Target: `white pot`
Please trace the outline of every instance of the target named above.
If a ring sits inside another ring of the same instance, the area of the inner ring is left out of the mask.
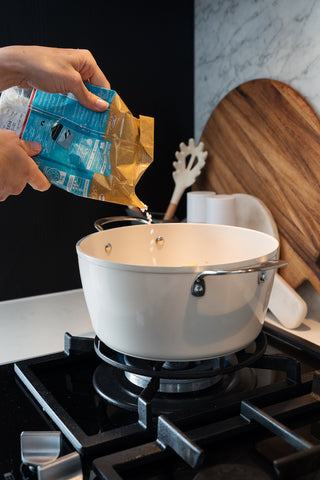
[[[271,291],[275,270],[282,262],[276,261],[279,245],[278,240],[271,236],[254,230],[231,226],[178,223],[159,223],[147,225],[125,226],[94,233],[80,240],[77,245],[80,273],[85,297],[94,331],[103,343],[119,352],[144,359],[175,361],[200,360],[229,354],[242,349],[254,341],[262,329]]]

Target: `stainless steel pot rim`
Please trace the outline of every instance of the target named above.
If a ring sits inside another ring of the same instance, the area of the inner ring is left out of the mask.
[[[249,231],[262,236],[266,236],[275,239],[275,237],[267,233],[257,230],[250,228],[234,225],[211,224],[207,223],[193,223],[181,222],[159,223],[148,223],[146,221],[138,225],[130,225],[118,226],[110,228],[110,230],[120,229],[124,230],[135,228],[143,229],[147,230],[154,229],[161,231],[162,230],[170,230],[178,228],[182,230],[188,230],[197,229],[210,230],[210,229],[230,231]],[[130,220],[125,217],[110,217],[112,221],[110,223],[114,223],[123,221]],[[92,233],[86,236],[94,235],[98,235],[106,231],[101,229]],[[95,224],[100,221],[98,219]]]

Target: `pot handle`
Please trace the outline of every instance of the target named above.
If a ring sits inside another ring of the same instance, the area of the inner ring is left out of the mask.
[[[131,224],[149,224],[149,221],[146,219],[134,217],[122,216],[116,216],[114,217],[107,217],[99,219],[97,219],[94,223],[94,227],[99,231],[103,231],[104,229],[104,225],[115,223],[127,222],[131,222]]]
[[[266,278],[266,270],[268,270],[282,267],[287,265],[287,262],[280,260],[272,260],[264,262],[257,265],[243,268],[238,270],[216,270],[204,271],[198,274],[195,279],[192,285],[191,289],[191,293],[193,296],[200,297],[204,296],[205,292],[205,284],[204,277],[214,275],[222,275],[239,274],[248,273],[259,272],[258,283],[264,282]]]

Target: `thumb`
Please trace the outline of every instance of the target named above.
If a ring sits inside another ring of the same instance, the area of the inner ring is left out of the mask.
[[[51,185],[51,184],[44,174],[42,173],[35,162],[29,157],[30,164],[29,167],[29,175],[28,182],[31,187],[36,190],[41,191],[45,191],[49,189]]]
[[[99,97],[95,95],[86,88],[84,84],[81,79],[76,88],[73,88],[72,92],[80,103],[87,108],[95,111],[102,112],[106,110],[109,105],[106,101]]]
[[[28,183],[34,190],[42,191],[46,191],[50,188],[51,184],[47,178],[43,174],[35,164],[34,169],[30,176]]]
[[[38,142],[23,140],[21,140],[21,145],[22,147],[29,156],[34,156],[40,153],[42,148],[40,143]]]
[[[29,175],[28,182],[31,187],[36,190],[43,191],[47,190],[52,185],[43,173],[42,173],[32,158],[29,157],[34,156],[40,153],[42,148],[40,143],[31,141],[21,140],[21,145],[24,150],[28,156],[26,160],[29,164]]]

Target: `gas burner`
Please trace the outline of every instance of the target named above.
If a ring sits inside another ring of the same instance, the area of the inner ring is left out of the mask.
[[[268,334],[269,348],[263,356],[265,336],[259,336],[252,348],[238,352],[229,357],[201,362],[146,362],[130,358],[102,347],[100,353],[109,353],[109,361],[102,361],[96,353],[93,339],[65,335],[65,351],[19,362],[13,366],[18,377],[12,379],[11,370],[5,370],[6,376],[15,385],[11,404],[15,405],[18,391],[25,393],[19,400],[20,405],[31,405],[27,412],[36,411],[42,417],[29,430],[47,425],[63,432],[66,442],[66,454],[73,448],[83,457],[83,466],[92,467],[97,478],[167,478],[172,472],[172,478],[183,478],[191,480],[252,478],[263,480],[274,478],[274,468],[279,475],[295,478],[315,473],[320,468],[319,441],[316,425],[320,417],[319,387],[318,360],[290,347]],[[161,379],[176,380],[181,384],[214,379],[215,383],[201,390],[174,393],[158,391]],[[271,458],[264,456],[258,445],[269,440],[272,435],[286,444],[284,449],[272,448]],[[142,387],[128,379],[127,371],[133,375],[134,381],[140,383],[140,376],[144,377]],[[19,421],[20,425],[32,425],[25,423],[29,416],[23,415]],[[8,414],[8,425],[12,423]]]
[[[94,348],[98,356],[108,364],[118,369],[144,377],[148,377],[166,379],[201,379],[230,374],[245,367],[249,366],[261,358],[265,351],[267,346],[267,342],[265,334],[261,332],[255,341],[250,346],[250,354],[248,348],[235,353],[234,354],[236,361],[232,362],[226,361],[226,357],[220,357],[217,359],[206,360],[199,362],[163,362],[159,361],[145,360],[123,355],[107,346],[97,337],[95,337],[94,344]],[[200,363],[203,364],[205,368],[193,368]],[[174,368],[170,368],[172,364]]]
[[[152,410],[153,414],[167,414],[177,412],[188,411],[199,412],[204,410],[217,399],[224,396],[227,393],[234,393],[251,391],[256,387],[257,381],[255,370],[249,368],[245,368],[231,374],[221,376],[217,382],[207,388],[195,391],[172,393],[172,384],[169,389],[171,393],[156,392],[152,399]],[[137,411],[139,399],[142,393],[142,388],[129,380],[124,372],[103,362],[95,371],[93,377],[93,384],[96,391],[101,397],[116,406],[128,410]],[[189,379],[190,385],[192,384],[191,378]],[[204,382],[211,378],[203,379]],[[181,379],[177,382],[184,382]]]
[[[138,409],[139,399],[144,389],[150,388],[152,383],[152,410],[153,414],[169,413],[184,410],[202,409],[211,402],[228,392],[251,391],[256,385],[256,375],[254,370],[246,367],[261,357],[265,351],[267,343],[265,336],[262,332],[250,348],[251,354],[246,349],[229,356],[200,361],[172,362],[163,362],[141,359],[121,354],[109,348],[96,337],[94,343],[96,354],[106,362],[96,369],[92,379],[94,387],[101,397],[115,405],[126,409],[135,411]]]
[[[192,375],[196,372],[200,372],[210,370],[215,370],[220,368],[221,359],[215,358],[210,360],[195,362],[165,362],[162,366],[163,370],[168,370],[173,377],[175,376],[175,372],[187,371],[191,378],[160,378],[158,391],[162,393],[181,393],[194,392],[208,388],[218,383],[221,379],[221,375],[216,375],[212,377],[198,378],[194,379]],[[152,377],[138,374],[126,371],[125,375],[128,380],[135,385],[142,388],[146,388]],[[145,368],[150,368],[149,361],[137,359],[128,356],[124,356],[124,363],[130,366],[142,368],[142,363],[144,363]]]

